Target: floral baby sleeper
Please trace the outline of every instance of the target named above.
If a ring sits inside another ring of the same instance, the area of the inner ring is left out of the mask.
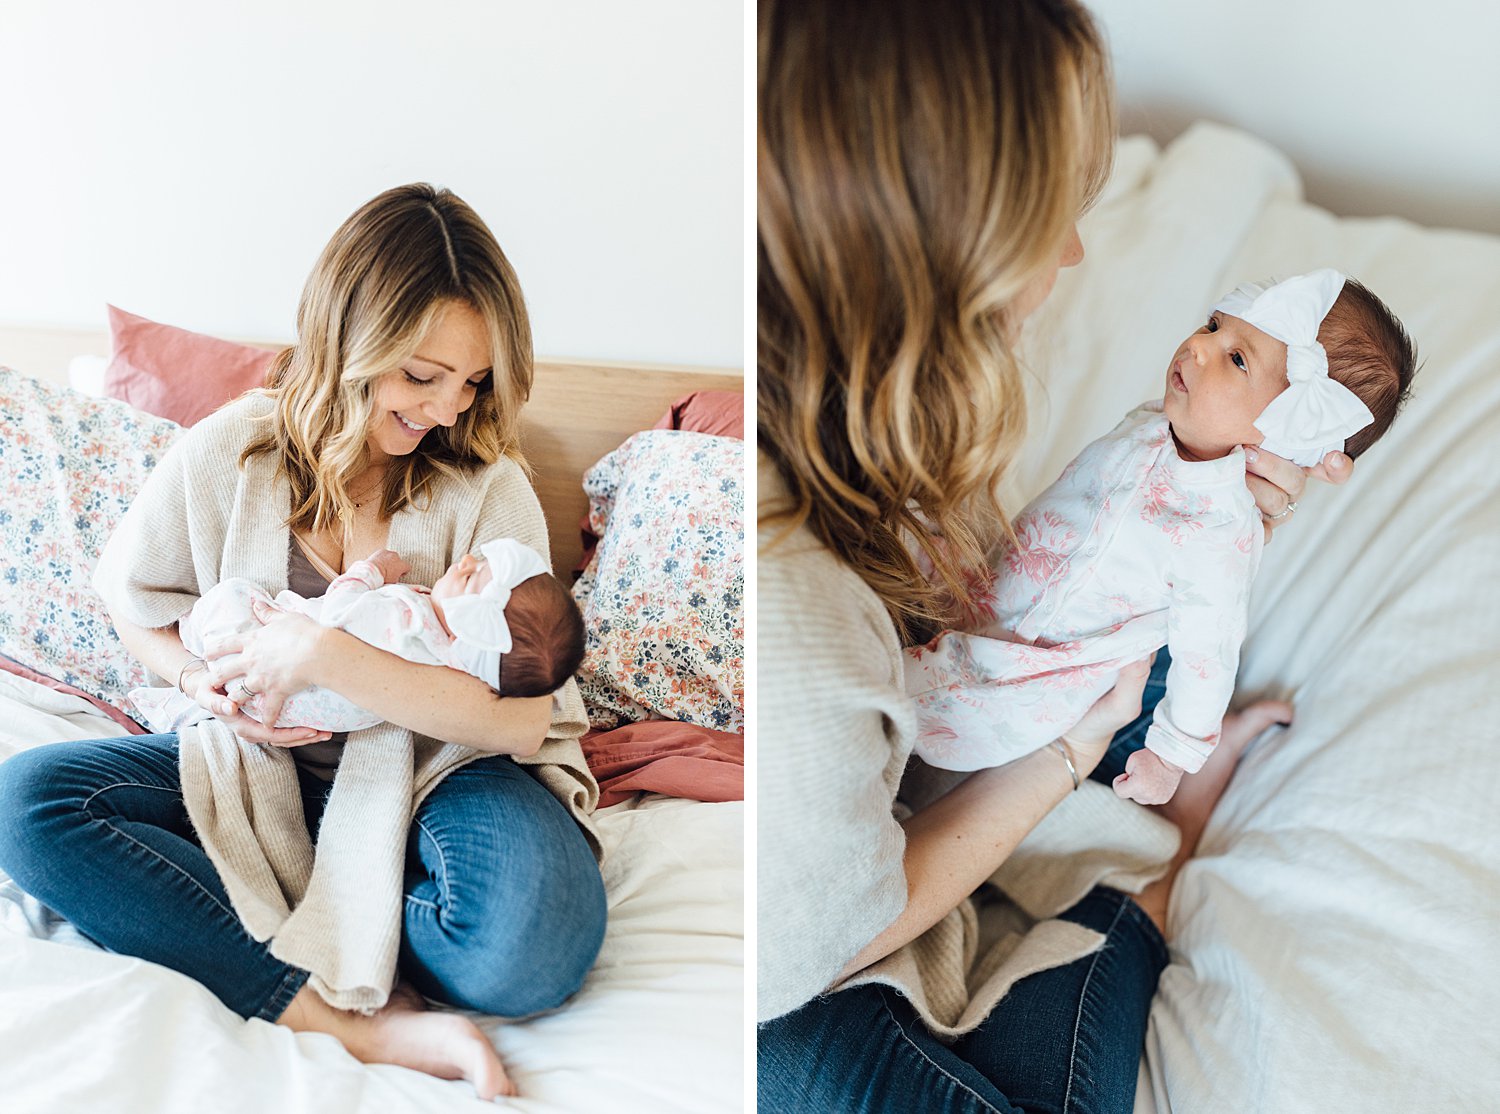
[[[441,665],[473,672],[454,641],[443,628],[431,604],[430,589],[416,585],[386,584],[378,567],[362,559],[331,582],[324,596],[305,599],[288,590],[273,598],[247,579],[231,578],[216,584],[178,624],[185,648],[200,657],[208,643],[258,627],[251,610],[254,602],[304,614],[325,626],[341,629],[372,645],[419,664]],[[381,718],[328,689],[312,686],[288,697],[275,727],[310,727],[335,732],[355,731],[382,722]],[[175,688],[134,689],[129,696],[149,728],[157,732],[176,731],[211,715]],[[244,703],[245,712],[260,720],[260,698],[256,696]]]
[[[964,625],[906,652],[906,687],[918,706],[919,730],[916,753],[933,766],[964,771],[1000,765],[1046,745],[1076,725],[1094,702],[1112,687],[1120,668],[1166,645],[1172,656],[1164,697],[1157,708],[1145,745],[1159,757],[1192,773],[1200,768],[1215,744],[1232,693],[1245,631],[1249,592],[1264,546],[1260,515],[1245,484],[1245,461],[1240,449],[1219,460],[1192,463],[1180,457],[1158,400],[1132,411],[1111,433],[1089,445],[1045,492],[1025,508],[1014,525],[1019,544],[1003,549]]]

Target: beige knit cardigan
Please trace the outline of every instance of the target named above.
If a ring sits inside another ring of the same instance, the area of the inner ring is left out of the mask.
[[[387,723],[349,735],[318,832],[316,854],[304,823],[292,751],[242,742],[217,720],[181,732],[179,750],[182,789],[189,818],[247,930],[280,960],[311,972],[310,984],[334,1007],[370,1011],[384,1004],[393,983],[401,932],[405,840],[417,806],[449,772],[486,753],[427,737]],[[245,577],[274,595],[288,585],[290,489],[269,453],[238,465],[240,451],[273,417],[274,403],[263,395],[250,395],[209,416],[184,434],[156,467],[106,545],[92,583],[116,616],[149,629],[171,626],[211,587],[227,577]],[[493,537],[510,537],[548,553],[546,526],[537,500],[518,464],[504,460],[465,480],[438,479],[430,498],[393,516],[387,544],[410,563],[412,581],[431,585],[454,559]],[[577,740],[588,725],[575,683],[560,692],[547,740],[535,756],[515,758],[571,811],[599,854],[600,845],[589,819],[599,795]]]
[[[789,1012],[825,991],[850,960],[897,917],[907,902],[902,817],[963,778],[909,760],[915,733],[914,707],[902,689],[902,657],[896,629],[874,591],[803,528],[777,541],[780,530],[762,527],[757,567],[758,1015],[763,1022]],[[908,996],[932,1032],[950,1039],[976,1027],[1019,978],[1090,955],[1104,942],[1099,933],[1056,917],[1101,882],[1132,893],[1162,874],[1179,841],[1176,827],[1088,779],[1037,826],[990,880],[1001,891],[984,904],[969,898],[925,934],[836,988],[878,981]],[[762,460],[758,479],[763,508],[785,491],[774,469]]]

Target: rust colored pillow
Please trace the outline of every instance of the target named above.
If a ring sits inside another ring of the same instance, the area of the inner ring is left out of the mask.
[[[600,786],[599,808],[624,801],[637,792],[644,791],[702,801],[717,802],[743,800],[744,762],[744,736],[677,721],[647,720],[604,731],[589,731],[580,741],[585,757]]]
[[[744,398],[740,393],[717,390],[703,390],[690,393],[674,402],[670,410],[653,428],[658,429],[674,429],[744,439]]]
[[[105,394],[147,412],[188,427],[248,390],[263,385],[276,353],[272,350],[231,342],[157,322],[108,306],[112,337],[112,357],[105,374]]]

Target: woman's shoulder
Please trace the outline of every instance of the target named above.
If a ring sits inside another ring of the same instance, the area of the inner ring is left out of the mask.
[[[526,470],[520,462],[510,457],[503,456],[491,464],[479,466],[472,474],[474,481],[483,492],[533,491]]]
[[[443,469],[432,476],[426,494],[418,497],[415,506],[424,513],[436,513],[438,517],[458,520],[490,517],[513,510],[529,516],[533,510],[540,515],[539,504],[524,467],[515,460],[503,457],[493,463]]]
[[[432,504],[423,507],[439,519],[457,524],[458,533],[454,541],[461,551],[469,551],[486,540],[498,537],[514,538],[545,554],[547,550],[547,530],[541,505],[523,464],[514,459],[503,457],[496,461],[454,474],[440,475],[432,490]]]
[[[840,736],[847,743],[869,747],[871,756],[909,749],[910,707],[903,690],[903,657],[896,628],[881,600],[863,579],[803,526],[788,530],[774,522],[761,525],[758,541],[757,614],[760,632],[774,652],[761,655],[761,692],[774,699],[762,701],[762,721],[803,718],[809,700],[848,724],[869,720],[860,730],[848,730]],[[767,474],[762,460],[760,483],[763,519],[768,500],[773,506],[783,492],[779,483]]]
[[[758,529],[757,614],[794,621],[803,628],[810,623],[833,634],[836,629],[850,629],[878,637],[894,653],[900,649],[894,626],[879,598],[863,579],[803,524],[790,529],[771,515],[786,498],[785,489],[773,466],[760,456],[758,484],[761,523]]]
[[[493,463],[480,465],[463,473],[459,477],[445,478],[442,488],[450,499],[472,504],[481,517],[512,513],[528,516],[540,515],[540,505],[526,470],[520,462],[508,457],[502,457]]]
[[[254,436],[265,429],[275,412],[275,400],[268,395],[253,391],[224,405],[188,429],[179,440],[180,451],[197,460],[205,460],[221,457],[237,459],[239,454]]]

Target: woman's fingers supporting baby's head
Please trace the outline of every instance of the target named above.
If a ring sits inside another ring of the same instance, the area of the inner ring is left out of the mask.
[[[1286,459],[1255,446],[1247,446],[1245,452],[1247,479],[1258,506],[1265,513],[1276,514],[1284,510],[1287,501],[1294,501],[1300,497],[1306,486],[1308,471]],[[1280,492],[1280,498],[1272,497],[1270,501],[1273,505],[1269,506],[1262,502],[1263,489],[1253,482],[1253,477],[1258,477]]]
[[[1309,475],[1323,482],[1340,486],[1351,478],[1354,466],[1353,460],[1343,452],[1334,451],[1326,455],[1322,462],[1307,471]]]

